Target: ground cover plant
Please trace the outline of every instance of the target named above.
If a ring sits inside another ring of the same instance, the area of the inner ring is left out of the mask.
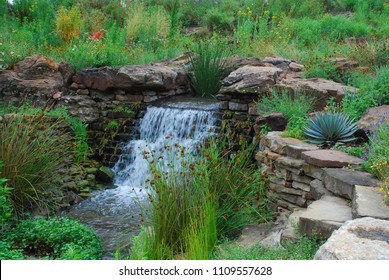
[[[251,246],[244,246],[231,242],[225,242],[219,245],[213,254],[211,259],[222,260],[298,260],[311,260],[314,256],[319,248],[325,241],[324,239],[320,238],[316,235],[309,237],[299,235],[296,241],[286,241],[282,245],[265,246],[260,244],[256,244]]]
[[[65,260],[86,260],[101,259],[102,255],[102,249],[100,240],[90,228],[83,225],[80,222],[66,218],[55,218],[45,219],[41,218],[39,219],[28,219],[20,221],[16,226],[6,231],[0,233],[2,240],[0,255],[1,259],[18,258],[62,259]]]

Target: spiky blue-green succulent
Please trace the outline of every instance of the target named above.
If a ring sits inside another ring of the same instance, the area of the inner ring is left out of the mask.
[[[357,125],[354,120],[347,115],[339,112],[332,112],[329,111],[317,113],[315,117],[309,120],[305,128],[304,129],[304,133],[309,137],[308,141],[319,146],[331,146],[337,142],[346,143],[355,140],[354,133],[358,130]]]

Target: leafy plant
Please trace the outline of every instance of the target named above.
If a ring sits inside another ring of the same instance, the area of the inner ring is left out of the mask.
[[[23,220],[13,228],[5,233],[3,237],[4,241],[11,245],[12,250],[16,250],[18,252],[22,251],[25,257],[32,256],[38,258],[77,260],[93,260],[102,258],[102,249],[100,240],[96,235],[91,228],[83,225],[78,221],[67,218],[53,218],[47,219],[40,218],[34,219]]]
[[[218,91],[221,85],[221,81],[224,77],[225,73],[225,61],[222,57],[224,52],[223,50],[224,46],[218,41],[214,40],[209,42],[201,41],[195,45],[193,51],[190,55],[190,68],[189,77],[192,88],[197,96],[206,97],[213,97]]]
[[[320,146],[331,146],[338,142],[345,143],[350,142],[356,139],[352,136],[357,130],[357,126],[353,119],[343,113],[327,111],[328,112],[320,112],[316,114],[314,118],[309,120],[305,128],[304,129],[304,133],[309,137],[308,141],[312,143],[316,144]]]

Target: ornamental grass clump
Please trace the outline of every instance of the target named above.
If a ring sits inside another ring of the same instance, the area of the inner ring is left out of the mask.
[[[319,146],[333,146],[336,142],[346,143],[354,141],[356,139],[353,135],[358,129],[356,124],[353,119],[346,115],[342,113],[338,112],[327,111],[317,113],[313,119],[310,119],[304,129],[304,132],[308,138],[307,142],[310,142]]]
[[[223,50],[223,46],[220,42],[214,41],[210,42],[200,41],[194,48],[189,57],[190,59],[190,66],[189,77],[193,91],[197,96],[204,97],[213,97],[219,90],[221,86],[221,82],[225,75],[225,61],[222,57],[224,52]]]
[[[72,159],[71,142],[72,137],[66,129],[66,122],[61,118],[51,118],[44,116],[43,112],[30,115],[18,114],[12,114],[4,115],[0,124],[1,128],[0,135],[0,160],[4,164],[0,170],[1,177],[7,178],[7,186],[11,189],[10,196],[14,209],[18,214],[38,208],[51,209],[56,202],[56,199],[62,195],[60,188],[55,183],[56,175],[61,168],[62,164],[68,163]]]
[[[148,196],[150,208],[146,208],[148,215],[147,226],[142,229],[141,234],[135,238],[131,259],[208,259],[219,240],[237,237],[244,226],[253,222],[264,221],[271,216],[266,208],[267,201],[264,180],[260,170],[250,165],[255,146],[250,144],[232,156],[226,147],[226,141],[210,141],[209,145],[203,146],[201,155],[194,157],[188,154],[183,148],[179,148],[178,161],[167,160],[146,154],[149,158],[151,173],[149,184]]]

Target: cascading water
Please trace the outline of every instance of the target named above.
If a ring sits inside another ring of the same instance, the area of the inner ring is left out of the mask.
[[[189,152],[193,152],[203,141],[214,133],[217,127],[215,113],[218,109],[218,104],[201,101],[192,101],[190,102],[168,103],[158,107],[154,106],[148,107],[139,127],[139,139],[128,142],[125,146],[123,153],[113,169],[116,173],[114,184],[118,187],[96,193],[93,197],[84,201],[72,209],[70,215],[91,226],[102,237],[106,253],[105,258],[111,258],[111,254],[121,247],[128,245],[130,236],[139,232],[142,199],[145,193],[143,190],[147,179],[149,175],[148,162],[144,157],[145,152],[162,151],[176,144],[184,148]]]

